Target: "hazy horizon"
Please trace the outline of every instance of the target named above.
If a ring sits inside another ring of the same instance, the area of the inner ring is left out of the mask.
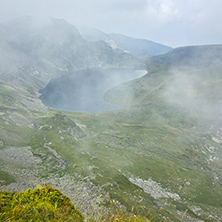
[[[218,0],[211,1],[207,0],[182,1],[180,0],[140,0],[136,1],[130,0],[115,0],[107,1],[97,0],[93,1],[85,0],[80,1],[62,0],[46,0],[48,1],[36,0],[31,1],[25,0],[0,0],[2,6],[0,10],[0,22],[27,15],[32,16],[46,16],[63,19],[74,25],[79,24],[96,28],[107,33],[117,33],[137,38],[146,39],[169,46],[174,47],[194,45],[221,44],[222,32],[219,21],[221,20],[222,16],[220,9],[222,5],[222,1]]]

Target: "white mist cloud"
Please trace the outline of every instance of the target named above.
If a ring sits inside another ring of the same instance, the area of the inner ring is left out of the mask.
[[[123,0],[111,0],[107,1],[101,0],[83,0],[79,1],[73,0],[15,0],[0,0],[1,5],[0,12],[0,22],[12,18],[25,15],[48,16],[65,19],[72,24],[79,23],[99,28],[106,32],[120,33],[134,37],[145,38],[165,44],[173,46],[204,44],[215,44],[221,43],[222,35],[222,30],[219,23],[222,19],[221,9],[222,5],[222,0],[185,0]]]

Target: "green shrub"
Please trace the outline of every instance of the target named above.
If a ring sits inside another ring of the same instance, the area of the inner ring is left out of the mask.
[[[43,187],[36,187],[33,191],[29,189],[24,192],[0,192],[0,221],[71,221],[80,221],[78,222],[84,221],[84,217],[82,215],[71,203],[69,198],[68,198],[59,191],[48,186]]]

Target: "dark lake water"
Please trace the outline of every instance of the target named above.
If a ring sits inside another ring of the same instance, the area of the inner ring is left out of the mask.
[[[104,93],[108,90],[123,83],[140,77],[146,74],[145,70],[118,69],[109,69],[96,68],[92,69],[88,69],[80,71],[74,72],[56,79],[51,80],[48,84],[44,89],[40,90],[41,96],[40,98],[45,105],[56,109],[77,112],[96,113],[103,112],[113,110],[120,108],[120,107],[114,104],[107,102],[103,100]]]

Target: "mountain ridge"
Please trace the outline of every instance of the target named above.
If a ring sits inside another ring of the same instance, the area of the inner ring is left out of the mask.
[[[174,48],[165,45],[154,42],[150,40],[135,38],[120,34],[110,33],[105,33],[99,30],[94,28],[84,27],[78,26],[81,34],[83,35],[83,37],[91,41],[102,40],[108,43],[111,47],[115,49],[119,49],[133,53],[134,53],[141,56],[144,54],[148,56],[149,55],[155,55],[163,53],[171,50]]]
[[[69,71],[73,71],[93,67],[107,66],[108,67],[140,66],[140,61],[130,54],[122,52],[114,52],[111,47],[102,41],[90,43],[83,39],[76,28],[63,20],[47,18],[46,22],[43,18],[40,22],[36,18],[30,19],[30,17],[25,17],[13,20],[7,23],[4,23],[8,30],[1,23],[0,30],[5,35],[1,35],[0,40],[5,49],[2,49],[1,61],[1,65],[6,72],[7,70],[7,75],[2,74],[2,79],[16,78],[20,78],[24,80],[23,75],[27,73],[25,81],[31,81],[30,76],[38,82],[41,82],[45,80],[41,87],[45,86],[51,78],[60,76]],[[22,76],[18,71],[18,67],[23,72]],[[10,35],[10,39],[6,37]],[[39,67],[37,71],[35,67]],[[41,89],[37,85],[36,88]]]
[[[189,46],[179,47],[162,55],[153,56],[151,59],[151,63],[163,64],[168,65],[185,65],[189,66],[194,65],[206,65],[220,63],[221,59],[222,59],[221,54],[222,56],[222,45],[199,45],[197,46]]]
[[[163,53],[167,53],[165,52],[170,51],[174,48],[158,43],[154,42],[150,40],[134,38],[126,36],[120,34],[116,34],[112,33],[114,34],[109,34],[119,47],[130,52],[138,53],[144,53],[154,55],[162,54]]]

